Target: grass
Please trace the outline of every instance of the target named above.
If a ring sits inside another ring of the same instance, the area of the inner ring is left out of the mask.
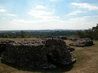
[[[0,38],[0,40],[10,40],[8,39],[13,40],[40,40],[40,38]]]
[[[75,50],[73,53],[76,57],[77,60],[72,69],[68,71],[64,71],[64,69],[60,70],[56,69],[58,70],[45,70],[31,71],[27,71],[19,70],[15,68],[2,63],[1,62],[0,60],[0,73],[98,73],[98,41],[94,41],[94,45],[89,47],[75,47],[74,46]],[[67,44],[71,43],[71,41],[66,41]],[[14,39],[17,40],[21,40],[19,37],[18,39]],[[5,39],[0,39],[0,40],[4,40]],[[32,39],[31,37],[29,40]],[[26,38],[24,39],[29,39],[27,38]]]

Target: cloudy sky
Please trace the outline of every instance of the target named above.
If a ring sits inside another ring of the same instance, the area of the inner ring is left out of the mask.
[[[67,30],[68,29],[86,29],[90,28],[94,26],[98,23],[98,0],[0,0],[0,30],[38,30],[43,29],[41,30],[48,29],[63,29]]]

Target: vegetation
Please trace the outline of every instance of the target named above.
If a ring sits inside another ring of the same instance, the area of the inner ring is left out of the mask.
[[[77,36],[81,38],[90,38],[96,40],[98,40],[98,23],[96,27],[92,27],[91,29],[85,30],[31,30],[25,31],[27,30],[23,31],[0,31],[0,38],[26,38],[39,37],[40,38],[45,37],[49,37],[62,36],[68,36],[68,37],[72,36],[73,38],[73,36],[77,37]]]
[[[76,31],[70,30],[35,30],[37,31],[33,30],[31,31],[29,30],[27,31],[1,31],[0,34],[0,38],[26,38],[37,37],[41,38],[42,37],[48,37],[61,36],[66,36],[73,35],[77,32]]]
[[[30,37],[28,38],[32,37],[31,33],[23,31],[17,32],[9,31],[11,32],[1,32],[0,35],[1,38],[27,38]]]
[[[96,40],[98,40],[98,23],[97,26],[92,28],[93,29],[83,30],[85,31],[80,30],[82,31],[77,31],[77,35],[81,38],[90,38]]]

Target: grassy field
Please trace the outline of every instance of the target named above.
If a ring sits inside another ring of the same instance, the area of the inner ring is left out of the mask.
[[[65,69],[59,70],[60,69],[52,70],[42,70],[28,71],[20,70],[16,68],[9,66],[5,64],[1,63],[1,60],[0,63],[0,73],[98,73],[98,41],[94,41],[94,45],[90,47],[75,47],[75,51],[72,53],[76,56],[77,60],[76,62],[70,70],[65,70],[67,69],[63,70]],[[66,40],[67,44],[71,43],[71,41],[67,41]]]
[[[40,40],[40,38],[0,38],[0,40],[10,40],[8,39],[13,40]]]

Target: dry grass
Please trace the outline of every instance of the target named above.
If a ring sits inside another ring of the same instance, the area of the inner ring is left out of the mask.
[[[74,47],[77,49],[73,52],[74,54],[74,56],[75,54],[77,58],[77,62],[75,63],[73,68],[69,71],[64,72],[64,71],[55,70],[51,71],[47,70],[39,71],[41,70],[37,71],[27,71],[19,70],[15,68],[9,66],[0,62],[0,73],[98,73],[98,41],[94,41],[94,44],[96,44],[90,47],[81,47],[83,48],[79,47]],[[71,41],[67,41],[67,44],[71,43]]]
[[[90,47],[82,47],[82,48],[80,47],[76,47],[76,51],[72,52],[76,55],[77,58],[77,61],[74,65],[73,69],[70,71],[66,73],[98,73],[98,41],[94,41],[95,45],[94,45]]]
[[[40,40],[40,38],[0,38],[0,40]]]

